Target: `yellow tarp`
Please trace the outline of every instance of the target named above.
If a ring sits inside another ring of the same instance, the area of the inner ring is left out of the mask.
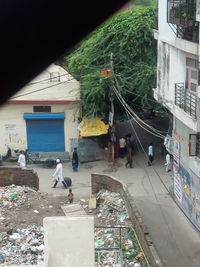
[[[109,125],[107,125],[99,118],[87,119],[89,118],[83,118],[83,119],[81,123],[82,124],[80,132],[80,136],[85,137],[93,136],[97,136],[101,135],[106,134],[108,133],[108,129]]]

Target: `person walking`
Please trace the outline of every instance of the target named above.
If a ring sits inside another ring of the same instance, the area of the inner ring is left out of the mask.
[[[132,156],[133,152],[131,147],[128,147],[127,150],[127,161],[125,165],[127,168],[129,164],[130,169],[131,167],[132,169],[132,162],[133,164]]]
[[[20,151],[20,154],[18,160],[18,164],[23,170],[26,166],[26,159],[24,153],[24,151]]]
[[[56,188],[56,187],[58,183],[58,182],[62,182],[62,183],[66,189],[67,187],[67,185],[64,180],[63,175],[63,167],[61,161],[60,163],[60,159],[57,159],[56,162],[56,168],[52,176],[53,178],[54,180],[55,178],[55,182],[52,188]]]
[[[167,153],[166,156],[166,163],[165,164],[166,168],[166,172],[172,171],[171,170],[171,158],[169,153]]]
[[[73,203],[74,195],[71,188],[69,190],[68,197],[69,203]]]
[[[72,168],[74,172],[77,171],[78,171],[78,167],[79,161],[78,159],[77,148],[74,148],[74,150],[72,156]]]
[[[123,137],[119,139],[120,153],[120,157],[123,158],[124,158],[125,155],[126,143],[125,139]]]
[[[148,159],[148,165],[151,166],[154,159],[153,150],[153,143],[150,143],[148,147],[148,157],[149,161]]]

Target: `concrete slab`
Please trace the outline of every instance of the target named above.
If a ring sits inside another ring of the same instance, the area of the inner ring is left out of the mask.
[[[61,207],[63,211],[66,216],[79,215],[86,215],[86,213],[79,203],[75,203],[77,204],[71,204],[63,206],[61,206]]]

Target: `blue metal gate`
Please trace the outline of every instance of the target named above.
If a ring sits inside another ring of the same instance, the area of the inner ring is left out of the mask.
[[[64,114],[60,113],[56,114],[55,113],[53,114],[24,114],[24,118],[26,121],[27,136],[28,150],[30,152],[64,152],[65,150],[64,131]]]

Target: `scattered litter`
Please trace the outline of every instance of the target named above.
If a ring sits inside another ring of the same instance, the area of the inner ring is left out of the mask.
[[[0,253],[0,263],[3,263],[4,261],[4,257],[2,253]]]
[[[37,214],[39,214],[39,211],[37,210],[32,211]]]
[[[16,193],[13,193],[9,195],[11,196],[9,197],[14,198],[18,198],[20,196]]]
[[[44,234],[43,227],[38,227],[33,225],[26,228],[21,229],[11,230],[7,232],[2,233],[2,240],[0,244],[0,260],[1,266],[27,264],[34,265],[43,263],[44,249]]]
[[[87,214],[93,214],[95,219],[95,249],[96,247],[95,258],[96,260],[95,267],[103,266],[106,267],[111,267],[120,266],[121,262],[123,262],[123,266],[128,267],[142,267],[147,265],[142,263],[146,261],[144,258],[139,245],[135,236],[135,232],[132,230],[132,226],[130,223],[130,219],[128,213],[126,209],[125,204],[119,193],[112,192],[102,189],[96,196],[96,209],[91,209],[90,201],[81,199],[80,203]],[[119,252],[122,251],[122,254]]]

